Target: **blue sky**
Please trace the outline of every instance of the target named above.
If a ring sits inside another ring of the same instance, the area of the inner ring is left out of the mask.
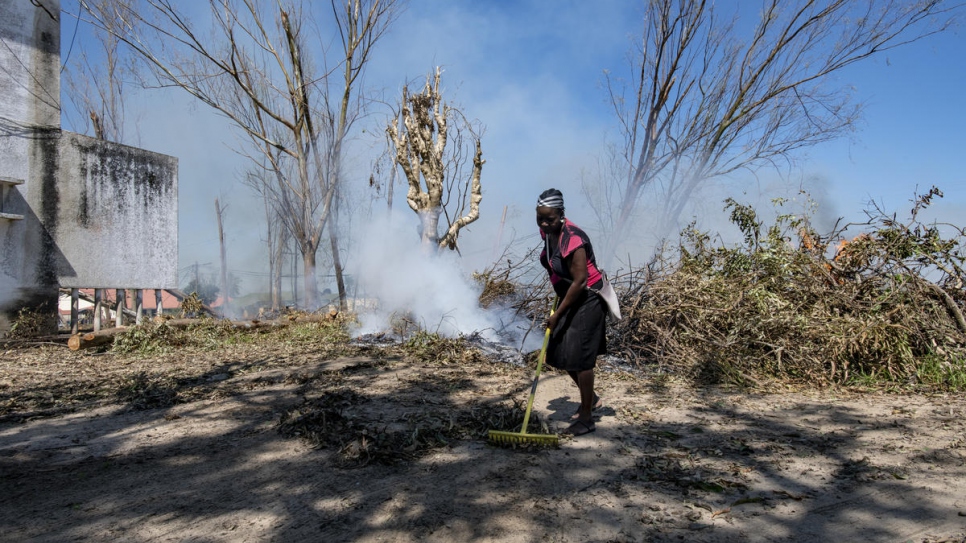
[[[484,125],[483,201],[480,220],[461,236],[465,268],[478,269],[491,259],[504,205],[509,211],[504,242],[514,236],[525,244],[536,243],[532,209],[538,193],[552,185],[565,191],[570,217],[579,224],[592,222],[578,189],[580,172],[594,166],[606,138],[615,136],[616,123],[602,86],[605,69],[618,76],[627,72],[627,51],[640,39],[642,2],[610,0],[591,2],[573,0],[504,2],[415,0],[380,43],[365,81],[394,103],[404,82],[420,82],[435,65],[442,66],[445,99]],[[966,177],[962,164],[966,102],[961,96],[966,83],[966,36],[961,28],[954,29],[858,64],[838,74],[837,83],[853,87],[855,99],[865,104],[865,113],[854,136],[808,149],[801,156],[800,168],[784,178],[771,171],[733,176],[713,192],[699,219],[706,227],[727,229],[720,202],[726,195],[758,204],[776,196],[794,197],[803,182],[820,203],[823,217],[858,221],[870,199],[904,216],[914,191],[938,185],[946,194],[932,209],[930,218],[962,224],[966,211]],[[133,98],[128,113],[139,118],[140,146],[180,158],[180,266],[217,261],[218,248],[213,199],[227,203],[226,227],[230,268],[246,279],[246,289],[257,289],[265,269],[261,204],[237,180],[246,162],[231,150],[237,139],[225,121],[177,91],[146,91]],[[365,187],[371,162],[385,126],[386,110],[375,108],[367,120],[366,133],[358,133],[349,166],[355,173],[356,217],[364,217],[369,206]],[[70,46],[74,21],[64,17],[63,50]],[[76,10],[73,0],[63,0],[63,10]],[[394,208],[410,213],[400,197]]]

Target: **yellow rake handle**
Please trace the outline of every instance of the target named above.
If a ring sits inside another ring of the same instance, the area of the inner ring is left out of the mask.
[[[547,327],[543,341],[541,351],[539,356],[534,379],[532,385],[526,408],[522,426],[521,433],[526,434],[529,419],[541,370],[545,359],[552,330]],[[551,317],[555,311],[560,298],[556,296],[550,313]]]

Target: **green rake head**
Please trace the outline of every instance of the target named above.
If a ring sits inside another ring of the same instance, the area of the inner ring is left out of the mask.
[[[532,434],[490,430],[488,436],[491,443],[502,445],[509,445],[528,446],[533,445],[551,447],[555,447],[559,446],[559,437],[555,434]]]

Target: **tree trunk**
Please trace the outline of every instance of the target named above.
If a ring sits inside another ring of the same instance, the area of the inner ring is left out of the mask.
[[[420,212],[420,217],[422,225],[421,241],[421,245],[424,251],[428,254],[435,254],[438,250],[438,229],[439,219],[441,212],[439,208],[435,208],[428,210],[424,210]]]
[[[347,298],[344,280],[343,271],[338,241],[339,237],[337,230],[337,226],[339,222],[338,204],[338,200],[334,200],[331,206],[328,226],[333,264],[334,272],[336,277],[337,289],[339,297],[339,310],[345,311],[347,307]]]
[[[282,292],[282,276],[284,248],[286,241],[284,235],[284,226],[278,216],[277,210],[271,205],[271,201],[265,189],[261,188],[265,210],[269,271],[269,279],[268,284],[271,303],[271,310],[275,312],[281,308]]]
[[[310,310],[314,310],[318,308],[319,304],[319,295],[317,281],[315,272],[316,270],[316,253],[314,249],[303,252],[304,293],[305,296],[304,307]]]
[[[329,229],[331,249],[334,269],[339,297],[339,309],[344,311],[347,306],[347,299],[340,255],[338,244],[338,236],[332,222]]]
[[[274,274],[272,278],[271,290],[272,308],[273,311],[280,311],[282,303],[282,277],[283,255],[283,245],[280,239],[275,249],[275,254],[271,257],[274,261]]]

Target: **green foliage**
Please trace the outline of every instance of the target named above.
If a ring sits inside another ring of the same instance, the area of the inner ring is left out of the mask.
[[[29,339],[38,337],[44,334],[50,325],[51,318],[50,314],[28,308],[21,308],[18,312],[17,317],[12,324],[10,329],[7,334],[7,339]]]
[[[245,335],[245,331],[234,328],[229,321],[216,320],[205,318],[184,328],[172,327],[165,322],[155,323],[150,321],[128,328],[122,333],[115,336],[112,348],[113,352],[125,354],[139,354],[143,355],[167,353],[179,348],[196,348],[206,350],[211,350],[242,341],[241,337]]]
[[[168,347],[177,345],[181,342],[176,338],[178,334],[170,327],[163,323],[159,325],[149,323],[130,327],[122,333],[115,336],[112,350],[119,353],[135,353],[148,354],[165,352]]]
[[[349,343],[351,337],[343,321],[338,319],[319,322],[293,324],[278,331],[276,337],[282,341],[293,344],[323,344],[332,345]]]
[[[246,327],[224,320],[201,318],[186,326],[171,326],[165,321],[159,323],[147,322],[137,326],[130,327],[114,338],[112,352],[143,355],[168,353],[178,349],[191,349],[212,350],[228,346],[245,344],[298,345],[314,345],[320,354],[337,355],[348,348],[350,337],[343,320],[335,319],[318,322],[286,323],[276,326]]]
[[[966,359],[960,358],[949,358],[935,354],[930,354],[920,358],[916,368],[916,378],[918,382],[929,385],[934,385],[940,387],[961,390],[966,389]]]

